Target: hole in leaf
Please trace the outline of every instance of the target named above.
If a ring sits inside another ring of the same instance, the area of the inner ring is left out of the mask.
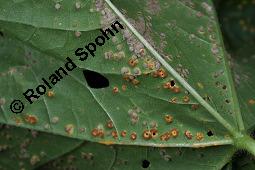
[[[225,90],[227,89],[227,86],[225,85],[224,84],[222,88]]]
[[[207,133],[207,137],[208,136],[210,137],[214,135],[212,131],[210,129]]]
[[[230,103],[230,100],[228,99],[225,100],[226,103]]]
[[[3,31],[2,33],[0,30],[0,36],[4,37]]]
[[[142,163],[142,167],[144,168],[148,168],[150,164],[151,163],[147,160],[143,160]]]
[[[175,81],[173,80],[170,81],[172,87],[175,86]]]
[[[92,71],[88,70],[84,70],[83,73],[88,85],[90,88],[94,88],[98,89],[101,88],[105,88],[109,86],[109,80],[105,77],[99,73]]]

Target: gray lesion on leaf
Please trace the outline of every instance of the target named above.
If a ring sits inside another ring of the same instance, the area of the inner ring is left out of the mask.
[[[147,10],[150,14],[155,15],[159,13],[161,9],[160,5],[158,0],[147,0],[146,5]]]

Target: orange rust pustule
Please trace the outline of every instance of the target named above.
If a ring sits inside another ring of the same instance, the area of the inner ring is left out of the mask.
[[[179,131],[175,128],[171,130],[170,133],[172,137],[177,137],[179,135]]]
[[[167,123],[172,123],[173,121],[173,117],[172,116],[167,114],[167,116],[166,114],[164,118]]]
[[[191,109],[193,110],[197,110],[199,108],[199,104],[192,104]]]
[[[38,122],[38,118],[34,115],[26,115],[25,117],[25,121],[28,123],[32,124],[36,124]]]
[[[203,133],[199,132],[196,134],[196,138],[199,142],[200,141],[204,139],[204,137]]]
[[[163,84],[163,88],[168,89],[171,87],[171,83],[169,82],[167,82]]]
[[[160,140],[163,141],[167,141],[171,138],[171,134],[168,132],[165,133],[160,136]]]
[[[134,79],[131,81],[133,85],[137,85],[141,82],[139,80],[135,79]]]
[[[118,87],[113,87],[113,91],[112,89],[113,93],[118,93],[119,91]]]
[[[108,121],[106,126],[111,129],[112,127],[113,129],[113,122],[110,120]]]
[[[187,129],[184,133],[184,135],[185,135],[187,139],[192,139],[192,137],[193,137],[191,132],[188,130]]]
[[[117,131],[112,131],[111,134],[114,139],[117,139],[118,137]]]
[[[128,62],[128,63],[131,67],[135,67],[138,63],[138,60],[136,59],[130,59]]]
[[[169,102],[172,103],[177,103],[178,100],[177,97],[174,97],[170,99]]]
[[[131,141],[132,140],[136,140],[137,136],[138,135],[134,132],[132,132],[130,136]]]
[[[126,130],[122,130],[124,131],[121,131],[121,136],[124,137],[128,134],[127,133]]]
[[[181,88],[179,86],[175,86],[171,88],[171,92],[172,91],[175,93],[180,93],[181,92]]]
[[[153,138],[154,138],[158,136],[158,130],[156,129],[151,129],[150,131],[152,139]]]
[[[253,99],[249,99],[248,102],[249,105],[255,105],[255,100]]]
[[[162,78],[164,78],[168,75],[167,74],[164,69],[159,69],[157,72],[158,76]]]
[[[149,130],[145,130],[143,133],[143,137],[146,141],[147,140],[151,139],[151,132]]]
[[[50,97],[54,97],[55,95],[54,91],[51,90],[47,92],[47,96]]]
[[[183,102],[186,103],[187,103],[191,100],[190,99],[188,96],[184,96],[183,98]]]
[[[94,128],[91,132],[91,135],[95,137],[104,137],[104,133],[102,129],[95,128],[95,130]]]
[[[126,91],[127,87],[127,85],[123,84],[122,86],[122,90],[125,91]]]
[[[142,49],[140,49],[139,53],[141,54],[139,55],[145,56],[146,55],[146,51],[143,47]]]

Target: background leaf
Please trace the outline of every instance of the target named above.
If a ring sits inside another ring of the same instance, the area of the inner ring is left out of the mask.
[[[37,131],[21,128],[19,128],[7,125],[1,125],[0,136],[0,170],[19,169],[33,169],[39,166],[68,152],[79,146],[83,142],[78,140],[73,139],[69,139],[64,137],[52,135],[46,133],[42,133]]]

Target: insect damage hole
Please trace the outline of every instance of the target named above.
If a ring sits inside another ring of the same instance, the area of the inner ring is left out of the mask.
[[[0,30],[0,36],[3,37],[4,37],[3,31],[2,33]]]
[[[83,70],[83,73],[89,87],[92,88],[98,89],[101,88],[105,88],[109,86],[109,80],[105,77],[99,73],[93,71],[87,70]]]
[[[142,167],[144,168],[148,168],[150,165],[150,161],[149,161],[145,159],[145,160],[142,161]]]
[[[207,136],[211,137],[212,136],[215,134],[210,130],[207,132]]]
[[[170,81],[171,87],[175,86],[175,81],[173,80]]]

